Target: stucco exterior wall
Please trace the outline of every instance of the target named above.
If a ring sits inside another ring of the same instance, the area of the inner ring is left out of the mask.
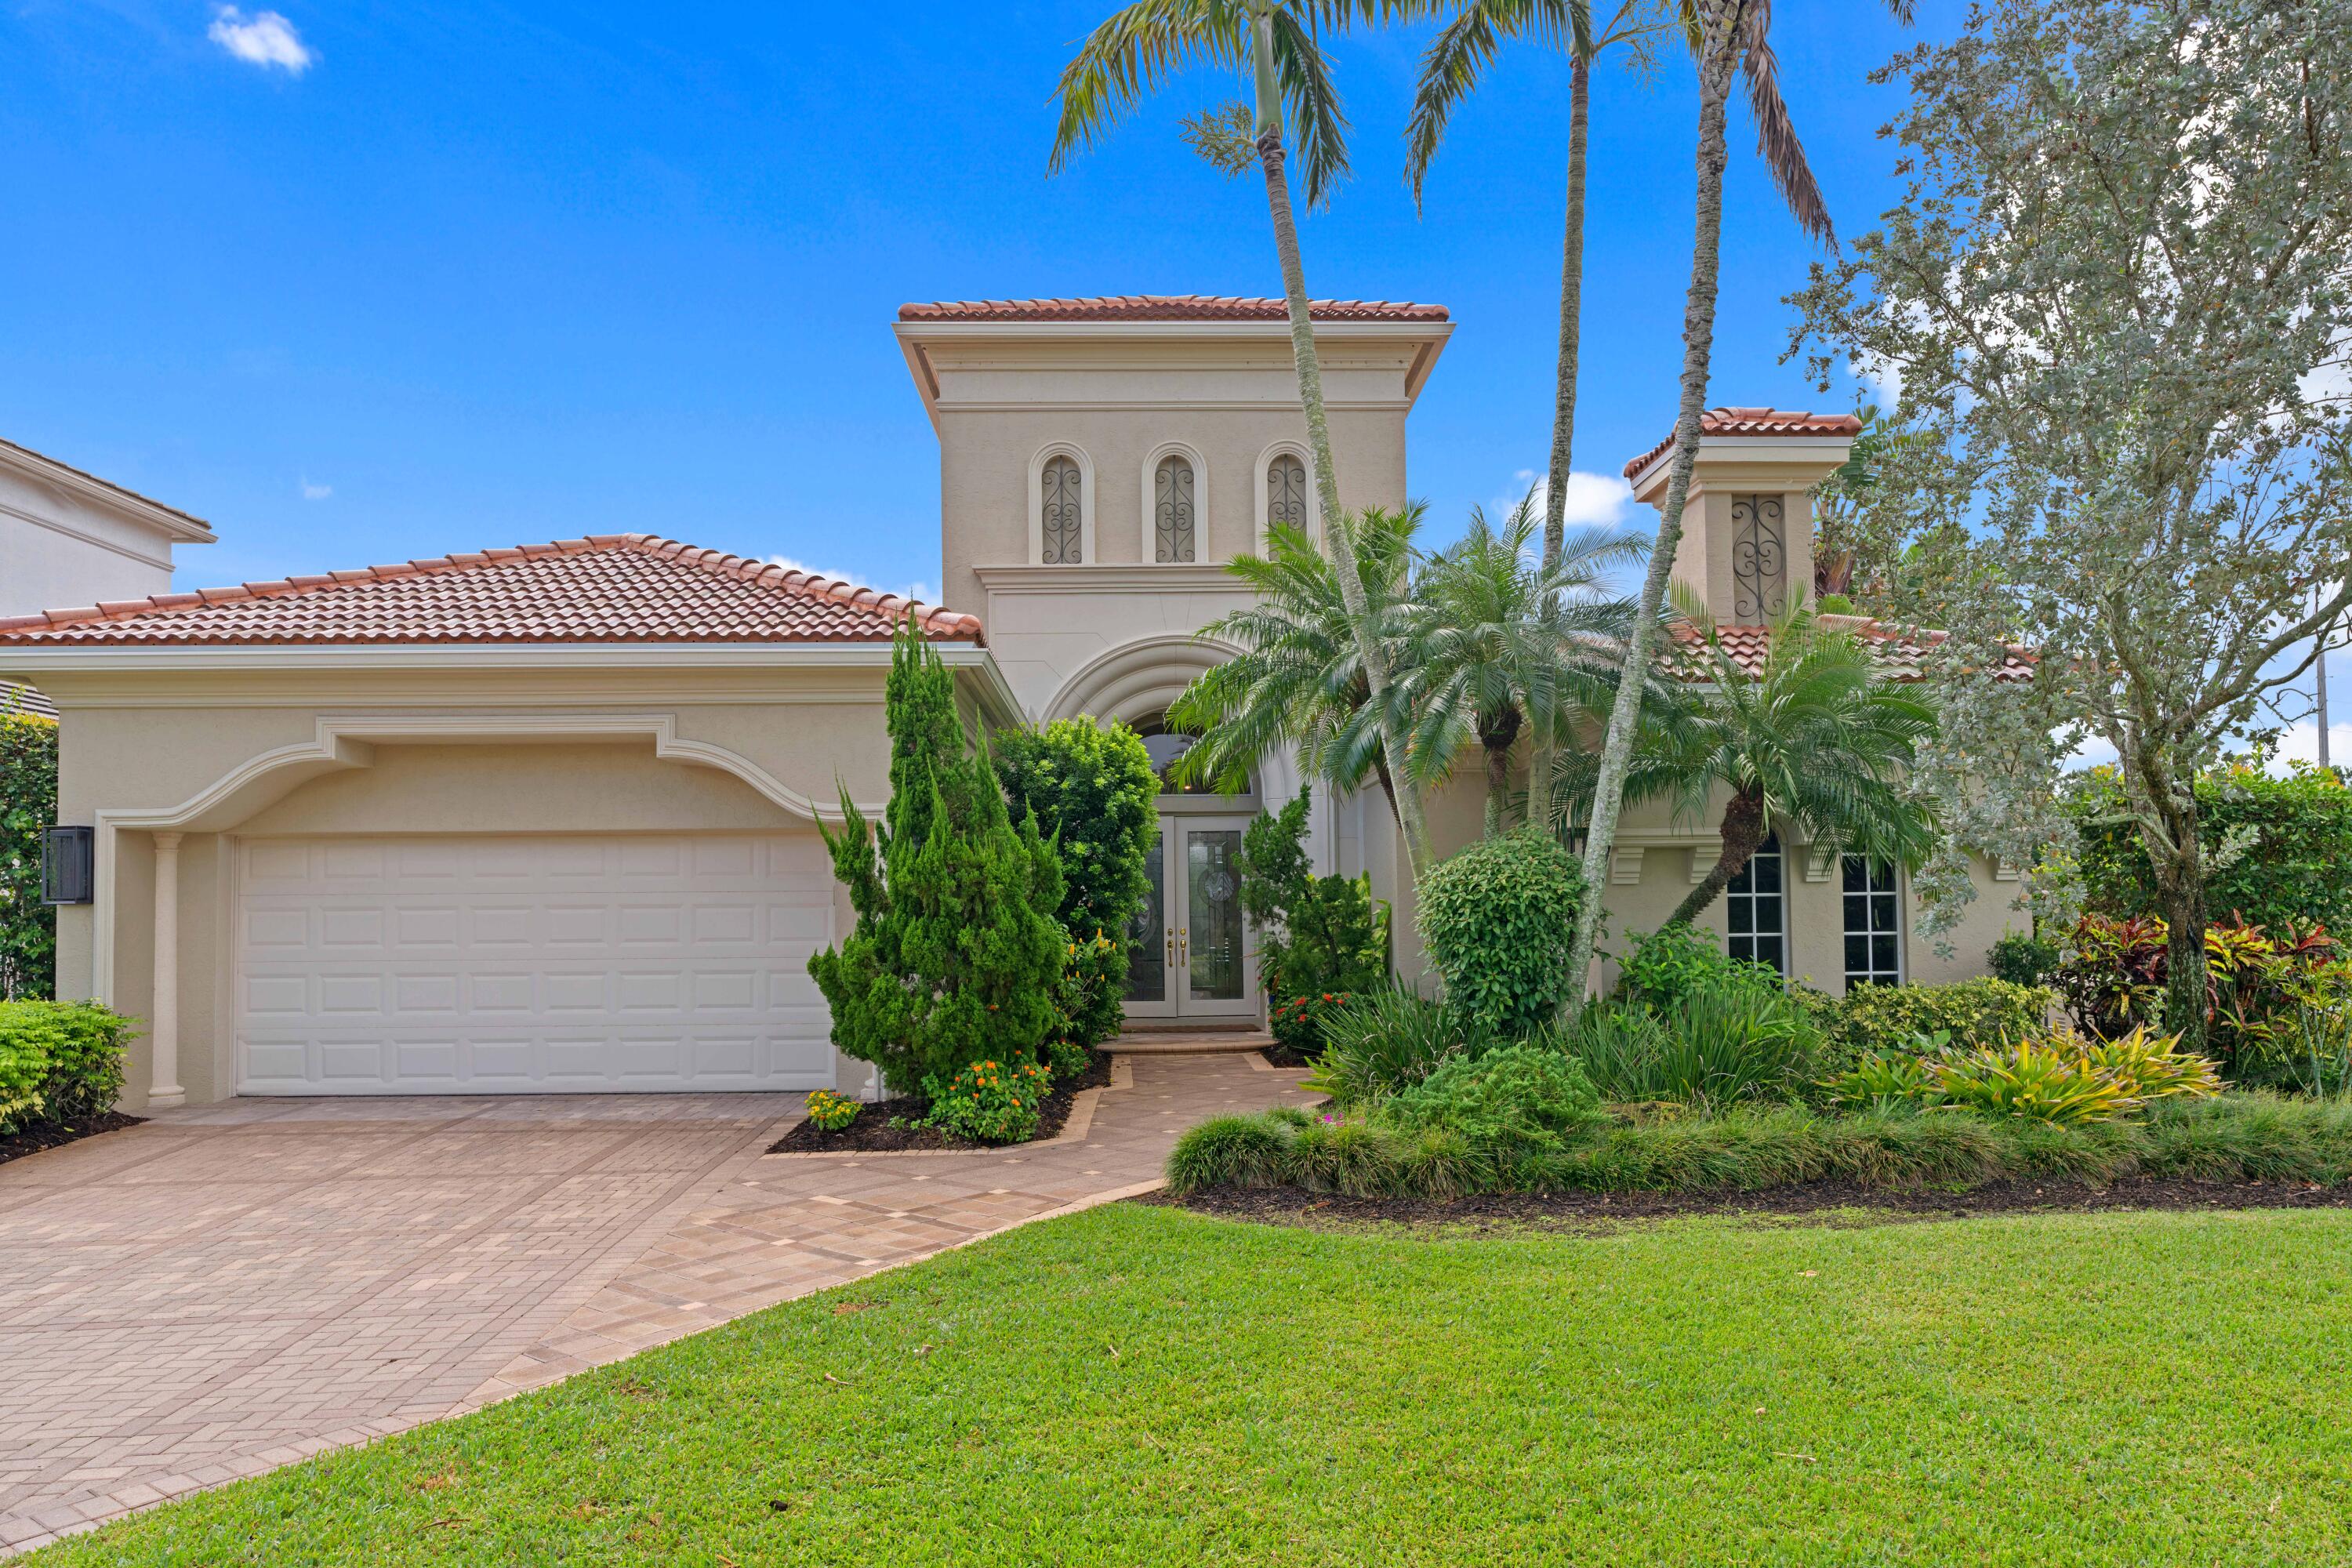
[[[0,451],[0,617],[163,594],[172,587],[173,535],[120,505],[105,504],[92,496],[37,480],[30,470],[39,459]]]
[[[604,678],[480,671],[463,678],[341,672],[45,677],[61,699],[59,821],[96,824],[107,814],[171,812],[270,753],[313,744],[325,720],[362,731],[404,720],[473,727],[467,738],[369,739],[340,764],[304,763],[282,770],[283,788],[257,787],[197,821],[180,847],[180,1079],[193,1104],[231,1094],[233,867],[237,844],[250,838],[294,835],[593,833],[771,833],[814,836],[814,819],[720,765],[656,754],[656,738],[643,732],[582,738],[562,731],[614,719],[659,720],[677,742],[718,748],[830,812],[841,789],[876,807],[887,796],[887,742],[879,665],[863,669],[613,673]],[[101,996],[134,1016],[152,1016],[154,853],[151,833],[126,827],[106,833],[98,903],[59,910],[58,994]],[[144,1107],[153,1060],[144,1034],[132,1044],[124,1107]],[[836,1060],[836,1080],[852,1090],[865,1084],[865,1066]],[[974,712],[1003,713],[967,679],[961,696]],[[835,930],[845,931],[854,915],[835,889]],[[98,929],[103,920],[111,949],[101,971]]]

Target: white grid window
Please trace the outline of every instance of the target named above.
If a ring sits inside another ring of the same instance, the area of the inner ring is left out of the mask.
[[[1727,887],[1726,896],[1728,935],[1727,950],[1732,958],[1767,964],[1784,975],[1787,971],[1787,928],[1782,852],[1776,835],[1769,836]]]
[[[1895,984],[1901,983],[1901,905],[1895,869],[1890,862],[1850,855],[1842,858],[1845,981],[1849,987],[1860,984]]]

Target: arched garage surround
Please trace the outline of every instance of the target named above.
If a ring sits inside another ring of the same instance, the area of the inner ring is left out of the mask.
[[[674,714],[553,714],[320,719],[312,741],[257,754],[172,809],[98,811],[99,887],[116,909],[97,911],[92,970],[101,996],[123,998],[150,1020],[132,1073],[155,1107],[180,1100],[181,1001],[185,1000],[200,1099],[228,1094],[816,1088],[842,1081],[805,959],[834,934],[836,899],[813,802],[735,751],[677,734]],[[117,937],[139,973],[152,965],[153,984],[118,984]],[[192,858],[188,897],[180,896],[182,858]]]

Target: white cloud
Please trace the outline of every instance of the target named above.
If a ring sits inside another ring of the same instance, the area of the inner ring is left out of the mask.
[[[876,586],[858,574],[814,566],[797,559],[780,554],[772,554],[767,558],[769,563],[789,570],[808,573],[819,578],[844,581],[857,586]],[[891,587],[883,587],[880,591],[936,606],[939,602],[935,588],[919,580]]]
[[[2281,733],[2279,749],[2272,762],[2272,771],[2284,774],[2290,761],[2317,762],[2318,728],[2315,720],[2305,720],[2288,727]],[[2331,722],[2329,726],[2330,763],[2338,767],[2352,766],[2352,722]]]
[[[1860,377],[1875,394],[1874,401],[1881,409],[1891,412],[1899,404],[1904,385],[1903,371],[1900,364],[1872,355],[1864,355],[1853,366]]]
[[[264,68],[278,68],[298,76],[317,61],[317,53],[303,43],[295,26],[281,14],[273,10],[258,11],[248,19],[236,5],[221,5],[217,8],[206,36],[236,58]]]
[[[331,498],[333,492],[331,485],[313,483],[304,477],[299,480],[299,494],[306,500],[321,500]]]
[[[1572,470],[1568,479],[1563,499],[1562,518],[1564,527],[1599,526],[1614,527],[1623,523],[1632,502],[1631,485],[1620,476]],[[1538,518],[1548,510],[1547,473],[1524,468],[1514,475],[1514,487],[1491,503],[1486,510],[1496,521],[1508,515],[1533,486]]]

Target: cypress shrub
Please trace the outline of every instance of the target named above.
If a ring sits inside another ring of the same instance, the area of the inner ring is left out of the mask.
[[[842,946],[814,954],[808,966],[831,1007],[834,1042],[845,1055],[877,1065],[893,1087],[932,1096],[966,1065],[987,1059],[1009,1069],[1037,1059],[1055,1016],[1055,995],[1068,945],[1054,916],[1065,891],[1058,863],[1030,813],[1015,826],[986,751],[968,755],[950,674],[911,626],[898,636],[886,690],[892,793],[882,825],[871,824],[843,792],[844,829],[824,831],[838,878],[848,889],[857,923]]]
[[[55,721],[43,715],[0,710],[0,998],[47,998],[54,993],[55,910],[41,900],[40,871],[43,837],[57,816],[58,732]]]

